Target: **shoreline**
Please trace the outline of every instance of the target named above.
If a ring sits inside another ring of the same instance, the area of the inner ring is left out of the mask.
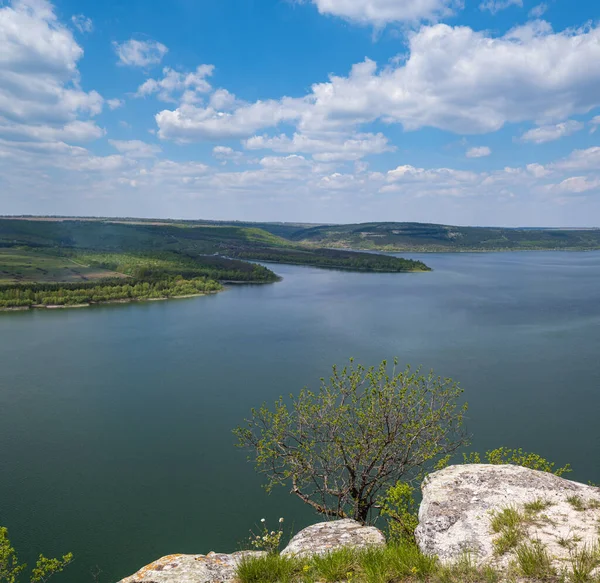
[[[47,305],[41,304],[35,304],[30,306],[0,307],[0,312],[22,311],[49,310],[74,309],[104,305],[138,303],[156,301],[163,301],[175,299],[185,299],[213,295],[225,290],[218,290],[218,291],[184,295],[155,298],[127,298],[80,304],[73,304],[59,305],[51,304]]]

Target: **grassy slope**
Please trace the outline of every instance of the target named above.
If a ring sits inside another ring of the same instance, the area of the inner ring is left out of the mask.
[[[108,277],[118,277],[118,274],[98,266],[83,265],[76,260],[66,257],[61,257],[46,253],[20,248],[0,248],[0,284],[40,282],[76,282],[91,281]]]
[[[354,225],[319,226],[301,230],[292,235],[293,240],[318,245],[374,250],[401,251],[473,251],[562,249],[577,250],[600,249],[600,230],[516,229],[477,227],[460,227],[415,223],[367,223]]]
[[[84,221],[20,220],[0,219],[0,246],[17,244],[33,247],[51,247],[61,250],[92,250],[96,252],[121,253],[126,252],[151,253],[174,252],[195,258],[200,263],[208,260],[200,256],[212,254],[250,260],[261,260],[285,263],[298,263],[323,267],[365,271],[399,272],[404,271],[424,271],[428,269],[424,264],[390,257],[335,251],[306,246],[252,226],[204,224],[196,223],[158,224],[134,222]],[[286,236],[293,235],[287,226]],[[278,225],[275,229],[281,231],[282,227]]]

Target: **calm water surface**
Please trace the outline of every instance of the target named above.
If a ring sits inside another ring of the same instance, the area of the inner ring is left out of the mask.
[[[235,550],[262,516],[274,523],[281,515],[297,529],[316,519],[302,505],[283,491],[267,497],[243,452],[234,449],[231,431],[254,405],[311,384],[352,355],[368,365],[397,355],[402,362],[434,368],[437,373],[460,380],[470,404],[468,429],[474,435],[473,448],[483,450],[501,445],[524,447],[575,467],[573,479],[600,481],[600,252],[580,253],[448,254],[419,256],[436,270],[428,274],[357,274],[289,266],[274,267],[285,279],[275,285],[238,287],[212,297],[78,310],[1,314],[0,325],[0,524],[7,526],[24,559],[33,560],[35,553],[57,554],[72,550],[77,562],[59,579],[67,583],[91,583],[90,569],[97,564],[103,571],[102,582],[112,583],[164,554]]]

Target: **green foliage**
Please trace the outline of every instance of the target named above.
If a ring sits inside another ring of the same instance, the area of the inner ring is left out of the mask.
[[[381,547],[372,547],[364,549],[355,549],[343,548],[322,556],[294,559],[277,555],[269,555],[262,557],[246,557],[237,568],[237,575],[240,583],[331,583],[341,581],[352,583],[415,583],[419,582],[438,583],[495,583],[500,579],[499,573],[489,566],[478,567],[467,554],[453,565],[441,565],[437,558],[423,554],[415,544],[405,541]]]
[[[402,479],[408,480],[422,473],[440,457],[458,449],[467,440],[461,426],[466,406],[458,404],[463,390],[451,380],[411,371],[396,372],[395,365],[390,376],[386,360],[377,368],[365,368],[352,362],[340,371],[336,366],[328,383],[322,378],[320,389],[316,393],[304,388],[297,397],[291,396],[289,405],[280,397],[272,410],[265,405],[252,411],[252,418],[234,431],[238,438],[238,446],[253,449],[257,470],[265,474],[267,490],[291,482],[292,492],[320,513],[341,518],[350,517],[362,522],[367,522],[385,490]]]
[[[549,507],[554,503],[539,498],[535,500],[524,504],[525,513],[534,514],[541,512]]]
[[[483,251],[506,250],[564,249],[600,249],[600,231],[596,229],[581,230],[533,229],[518,229],[491,227],[462,227],[431,224],[387,222],[340,225],[313,226],[282,235],[297,241],[307,242],[324,247],[332,247],[389,251],[465,251],[470,250]],[[266,230],[270,227],[263,225]]]
[[[407,483],[403,482],[399,482],[387,490],[386,494],[381,503],[381,515],[388,519],[388,532],[390,540],[399,541],[415,542],[414,532],[418,524],[418,507],[414,495],[414,487]]]
[[[237,577],[241,583],[291,583],[296,580],[295,575],[302,570],[300,563],[297,559],[285,557],[275,554],[269,554],[259,557],[244,557],[237,566]]]
[[[8,538],[8,532],[6,528],[0,526],[0,583],[19,583],[19,578],[26,568],[26,564],[20,564],[15,551]],[[73,560],[73,555],[69,553],[59,559],[55,558],[50,559],[42,555],[40,555],[32,572],[29,579],[30,583],[45,583],[55,574],[63,571]]]
[[[422,262],[402,259],[383,255],[314,248],[285,239],[252,225],[192,223],[162,222],[115,220],[111,221],[95,220],[84,221],[72,220],[57,221],[13,220],[0,219],[0,246],[26,245],[32,247],[56,248],[63,251],[86,250],[109,253],[144,253],[151,254],[173,252],[193,257],[203,262],[209,261],[211,255],[215,261],[232,258],[312,265],[322,267],[366,271],[398,272],[430,270]],[[213,274],[203,273],[210,278]]]
[[[280,517],[278,528],[277,530],[269,530],[266,523],[266,519],[262,518],[261,521],[261,525],[258,534],[252,531],[249,540],[250,545],[255,549],[261,551],[265,551],[270,554],[276,553],[278,552],[283,535],[283,525],[284,519]]]
[[[503,555],[515,548],[519,545],[525,536],[524,523],[525,518],[516,507],[509,507],[492,514],[491,525],[492,531],[499,535],[493,542],[495,548],[495,552],[499,555]]]
[[[525,452],[521,448],[515,449],[502,447],[485,452],[486,463],[496,465],[512,464],[540,471],[551,473],[560,476],[572,471],[570,463],[560,468],[555,469],[556,464],[547,460],[538,454]],[[468,454],[463,454],[463,460],[465,464],[477,464],[481,463],[481,455],[475,451]]]
[[[422,261],[409,260],[392,256],[317,248],[291,249],[255,248],[250,250],[243,249],[231,251],[233,256],[243,259],[249,259],[280,263],[307,265],[333,269],[342,269],[354,271],[385,272],[393,273],[398,272],[431,271]]]
[[[538,541],[534,541],[519,545],[516,549],[516,556],[518,565],[521,572],[524,576],[539,581],[545,581],[553,579],[556,575],[556,572],[552,565],[551,559],[545,547]]]
[[[600,548],[596,545],[589,546],[585,545],[577,550],[571,551],[570,560],[571,570],[570,577],[571,583],[589,583],[595,580],[591,575],[596,569],[600,567]]]
[[[125,300],[155,299],[211,293],[221,290],[222,286],[217,282],[201,277],[188,280],[180,277],[166,277],[155,280],[133,280],[125,282],[121,279],[105,280],[87,283],[59,284],[26,284],[15,286],[0,286],[0,308],[43,306],[51,305],[64,306]]]
[[[353,548],[347,547],[343,548],[321,556],[315,556],[311,561],[314,573],[318,579],[329,583],[333,583],[345,580],[352,577],[353,573],[356,572],[359,566],[359,552]]]
[[[479,566],[473,561],[472,557],[469,553],[465,553],[458,561],[451,565],[442,567],[437,574],[436,580],[440,583],[496,583],[500,578],[499,573],[490,566]]]

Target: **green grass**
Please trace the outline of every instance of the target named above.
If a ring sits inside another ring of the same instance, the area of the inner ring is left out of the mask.
[[[516,556],[518,565],[521,572],[525,577],[539,581],[546,581],[550,580],[556,576],[556,572],[552,565],[552,561],[545,547],[538,541],[534,541],[519,545],[516,549]]]
[[[97,265],[89,265],[67,257],[45,252],[16,247],[0,248],[0,284],[28,283],[37,282],[47,283],[89,281],[109,277],[114,277],[119,275]]]
[[[499,555],[503,555],[515,548],[521,543],[525,535],[524,522],[525,524],[525,517],[516,507],[509,507],[497,512],[493,512],[491,520],[491,527],[493,532],[499,535],[494,541],[495,552]]]
[[[303,558],[288,558],[277,555],[269,555],[257,558],[249,557],[245,558],[238,567],[237,574],[240,583],[336,583],[342,581],[354,583],[497,583],[500,579],[499,573],[490,567],[478,567],[467,555],[453,565],[442,566],[436,558],[424,554],[412,543],[403,543],[360,550],[341,549],[320,557]]]
[[[588,546],[586,545],[572,552],[570,557],[571,569],[571,574],[570,579],[572,583],[590,583],[594,581],[598,581],[599,577],[592,577],[593,571],[600,567],[600,550],[598,545]]]
[[[548,508],[554,504],[549,501],[539,498],[535,500],[524,504],[524,509],[526,513],[531,514],[536,514]]]

